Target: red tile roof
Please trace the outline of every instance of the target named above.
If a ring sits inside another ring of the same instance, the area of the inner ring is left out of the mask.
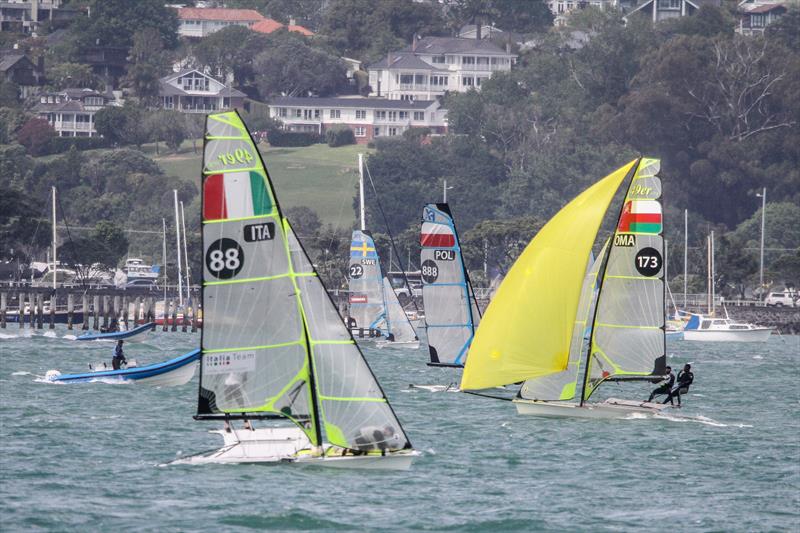
[[[302,26],[296,25],[285,25],[275,20],[268,18],[264,18],[264,19],[251,26],[251,29],[258,32],[268,34],[278,30],[282,28],[286,28],[290,31],[300,33],[309,37],[315,33]]]
[[[177,8],[178,18],[182,20],[204,20],[240,22],[260,21],[265,19],[261,14],[254,10],[250,9],[235,9],[213,8]]]

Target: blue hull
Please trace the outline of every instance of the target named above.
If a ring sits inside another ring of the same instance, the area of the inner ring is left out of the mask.
[[[105,340],[123,340],[140,334],[149,330],[155,330],[155,323],[150,322],[130,330],[117,332],[103,333],[87,333],[76,338],[80,341]]]
[[[116,379],[124,381],[132,381],[155,377],[172,372],[188,365],[192,364],[200,359],[200,350],[196,349],[186,354],[164,362],[138,367],[125,369],[93,372],[78,374],[72,374],[60,375],[50,380],[57,382],[87,382],[102,379]]]

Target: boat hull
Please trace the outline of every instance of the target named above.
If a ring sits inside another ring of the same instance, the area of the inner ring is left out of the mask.
[[[757,329],[737,330],[685,330],[683,333],[683,340],[688,341],[715,342],[766,342],[769,338],[772,332],[771,328],[755,328]]]
[[[124,381],[133,381],[155,386],[177,386],[182,385],[190,381],[194,375],[201,350],[195,350],[184,355],[165,362],[139,367],[116,370],[100,371],[77,374],[71,374],[61,375],[60,373],[48,374],[48,381],[60,383],[74,383]]]
[[[80,336],[75,340],[82,341],[106,340],[111,341],[124,340],[130,342],[139,342],[151,332],[155,329],[155,324],[151,322],[136,327],[130,330],[107,333],[88,333]]]
[[[421,454],[414,450],[397,452],[385,455],[316,455],[311,452],[311,444],[303,431],[296,427],[267,427],[250,430],[246,429],[216,430],[209,432],[219,434],[223,437],[224,447],[214,451],[176,460],[170,464],[192,464],[285,463],[291,463],[339,468],[375,470],[409,470],[413,459]],[[326,450],[331,447],[325,446]]]
[[[637,402],[613,399],[600,403],[588,403],[581,406],[577,403],[557,402],[544,402],[531,400],[517,399],[513,400],[519,414],[524,415],[552,418],[618,419],[629,417],[636,414],[651,416],[662,412],[668,406],[647,402]]]

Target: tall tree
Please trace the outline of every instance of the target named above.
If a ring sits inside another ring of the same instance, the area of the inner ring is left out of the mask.
[[[178,43],[178,21],[176,11],[159,0],[91,0],[88,11],[89,16],[76,19],[69,30],[80,46],[117,46],[129,48],[133,45],[133,36],[136,31],[151,28],[157,30],[158,40],[165,48],[174,48]]]

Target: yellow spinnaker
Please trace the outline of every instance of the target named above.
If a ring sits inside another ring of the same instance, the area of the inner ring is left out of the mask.
[[[460,386],[461,390],[476,390],[506,385],[565,370],[567,366],[571,338],[587,261],[601,222],[616,191],[638,160],[634,160],[585,190],[557,213],[532,240],[511,268],[486,311],[470,347]]]

